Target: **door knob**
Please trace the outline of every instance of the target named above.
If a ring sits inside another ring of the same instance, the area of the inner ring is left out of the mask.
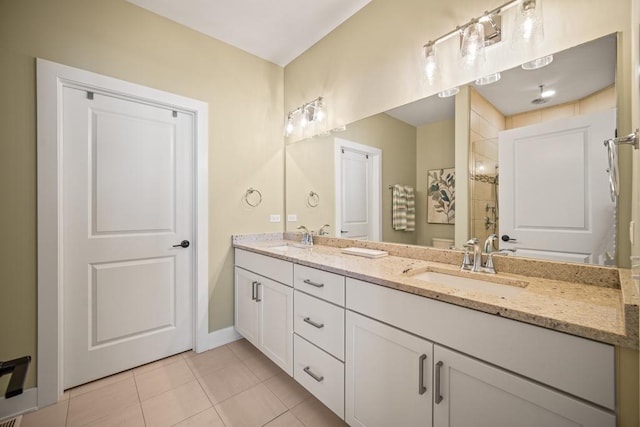
[[[175,247],[179,247],[186,248],[190,246],[190,242],[187,240],[182,240],[180,244],[174,245],[173,244],[174,249]]]
[[[511,238],[510,237],[510,236],[505,234],[501,236],[501,240],[505,242],[513,242],[513,243],[517,242],[517,239]]]

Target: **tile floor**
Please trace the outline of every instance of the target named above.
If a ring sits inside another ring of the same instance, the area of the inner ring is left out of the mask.
[[[247,341],[243,339],[201,354],[188,352],[167,358],[66,391],[59,403],[24,416],[21,427],[105,426],[210,426],[214,427],[233,426],[306,427],[343,426],[347,425]]]

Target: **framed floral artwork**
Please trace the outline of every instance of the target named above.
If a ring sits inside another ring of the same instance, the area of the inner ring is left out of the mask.
[[[427,213],[427,222],[441,224],[455,224],[455,168],[448,168],[444,169],[436,169],[428,171]]]

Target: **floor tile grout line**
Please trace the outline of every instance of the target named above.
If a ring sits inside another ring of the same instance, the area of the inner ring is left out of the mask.
[[[142,406],[142,401],[141,399],[136,376],[134,371],[133,379],[134,377],[134,384],[136,388],[136,392],[138,399],[138,404],[139,404],[143,419],[143,422],[146,427],[147,423],[143,407]]]

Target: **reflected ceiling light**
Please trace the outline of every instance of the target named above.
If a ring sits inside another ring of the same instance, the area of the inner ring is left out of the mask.
[[[553,61],[553,55],[548,55],[543,57],[535,59],[531,61],[526,62],[521,65],[521,68],[525,70],[533,70],[541,68],[546,66],[552,63]]]
[[[327,112],[323,97],[319,97],[289,112],[285,121],[284,132],[285,137],[289,137],[297,133],[302,138],[321,134],[326,131],[327,119]]]
[[[544,85],[539,85],[539,97],[532,100],[531,103],[536,105],[543,104],[549,101],[547,99],[555,95],[556,91],[552,89],[544,90]]]
[[[459,93],[459,89],[458,87],[454,87],[442,91],[438,93],[438,97],[443,98],[454,96]]]
[[[475,80],[475,84],[480,86],[494,83],[500,80],[501,78],[501,73],[499,72],[495,72],[497,73],[490,74],[479,78]]]

